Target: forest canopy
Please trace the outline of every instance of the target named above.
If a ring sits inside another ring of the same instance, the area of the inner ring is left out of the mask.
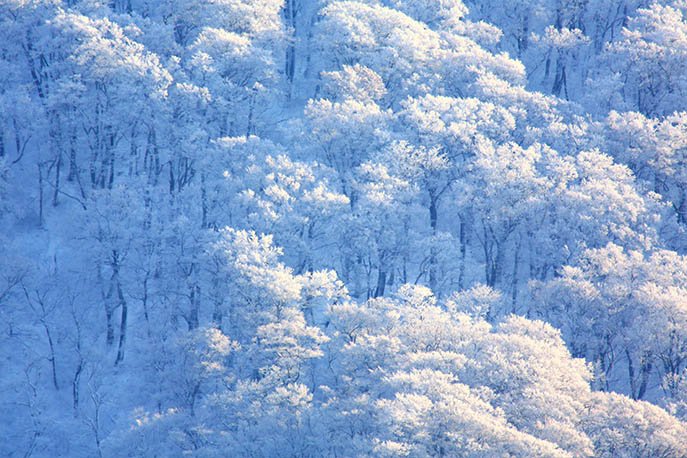
[[[677,0],[0,0],[0,438],[0,455],[14,457],[226,456],[245,457],[686,457],[687,448],[687,2]]]

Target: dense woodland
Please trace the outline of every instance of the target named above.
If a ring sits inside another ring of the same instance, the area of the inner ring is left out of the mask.
[[[687,2],[680,0],[139,0],[0,0],[0,455],[11,457],[358,457],[687,457]]]

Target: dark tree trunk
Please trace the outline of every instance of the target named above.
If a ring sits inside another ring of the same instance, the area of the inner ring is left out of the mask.
[[[60,184],[60,180],[62,164],[62,156],[61,151],[58,150],[57,155],[56,162],[54,191],[53,194],[52,206],[55,207],[58,205],[58,199]]]
[[[42,321],[43,326],[46,334],[47,339],[49,344],[50,354],[49,360],[51,364],[51,369],[52,379],[55,390],[59,390],[58,380],[57,379],[56,358],[54,344],[50,330],[46,322]]]
[[[387,275],[384,269],[380,266],[378,274],[376,289],[374,294],[373,297],[380,297],[384,295]]]
[[[118,279],[117,290],[118,298],[121,309],[120,331],[118,348],[118,352],[115,364],[116,365],[123,361],[124,355],[124,348],[126,340],[127,332],[127,328],[128,308]]]
[[[297,28],[296,18],[298,10],[297,9],[296,0],[286,0],[283,11],[286,23],[292,30],[292,38],[288,41],[285,56],[285,74],[287,78],[289,90],[288,94],[290,98],[292,94],[295,71],[296,54],[295,45],[297,37]]]
[[[430,250],[429,273],[429,286],[432,291],[436,291],[438,279],[437,278],[437,251],[435,245],[435,240],[433,240]],[[438,218],[437,202],[438,198],[434,193],[430,193],[430,201],[429,210],[431,231],[434,238],[437,234]]]
[[[189,314],[187,318],[187,323],[189,331],[196,329],[199,325],[199,319],[200,299],[201,291],[200,286],[195,284],[190,286],[190,307]]]
[[[72,382],[72,387],[73,405],[74,417],[78,416],[78,411],[80,399],[80,391],[79,387],[80,383],[80,379],[83,369],[83,361],[80,357]]]
[[[460,255],[460,261],[458,283],[458,287],[461,291],[464,287],[465,267],[467,246],[466,227],[465,229],[466,223],[461,217],[459,231]]]
[[[520,241],[518,240],[515,247],[513,267],[512,277],[511,284],[511,309],[512,313],[516,313],[518,294],[519,278],[518,280],[519,272],[519,261],[520,245]]]
[[[44,222],[43,211],[44,194],[43,185],[44,178],[43,175],[43,164],[39,162],[38,166],[39,192],[39,203],[38,201],[39,207],[39,226],[42,227]]]

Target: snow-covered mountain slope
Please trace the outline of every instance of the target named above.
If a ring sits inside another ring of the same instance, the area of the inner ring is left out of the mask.
[[[687,448],[687,158],[686,7],[684,2],[384,0],[333,1],[327,0],[0,0],[0,435],[2,456],[516,456],[683,457]]]

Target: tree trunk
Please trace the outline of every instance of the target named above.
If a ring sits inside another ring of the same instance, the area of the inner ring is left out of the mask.
[[[552,89],[552,94],[558,97],[563,89],[564,91],[566,101],[569,99],[568,94],[566,76],[566,65],[562,62],[564,58],[559,51],[559,55],[557,56],[556,71],[555,77]]]
[[[683,224],[687,224],[687,190],[682,188],[681,192],[681,196],[679,205],[677,209],[677,217],[679,222]]]
[[[648,383],[649,379],[653,366],[652,359],[650,354],[645,354],[642,358],[641,362],[640,375],[640,383],[637,395],[637,399],[642,399],[646,393]]]
[[[38,168],[39,182],[39,221],[39,226],[42,227],[44,222],[43,213],[43,203],[44,199],[43,182],[43,163],[37,164]]]
[[[429,208],[431,232],[433,238],[430,250],[429,273],[429,286],[432,291],[436,291],[437,287],[437,252],[435,244],[436,240],[438,220],[437,204],[438,198],[434,193],[430,193],[430,204]]]
[[[175,186],[174,166],[172,160],[170,160],[169,163],[169,191],[170,195],[174,194]]]
[[[202,216],[201,227],[204,229],[208,228],[208,207],[207,196],[206,181],[206,177],[205,173],[201,173],[201,202]]]
[[[625,353],[627,358],[628,370],[628,376],[630,384],[630,389],[632,398],[636,400],[637,399],[636,392],[636,383],[634,365],[632,357],[629,350],[625,348]]]
[[[199,325],[199,320],[200,298],[201,293],[200,286],[196,284],[194,284],[189,287],[190,289],[190,307],[189,314],[187,320],[188,330],[190,331],[197,328]]]
[[[459,232],[460,254],[460,261],[458,283],[458,287],[460,290],[464,289],[464,285],[465,269],[467,245],[466,228],[465,229],[466,223],[461,217],[460,222]]]
[[[380,266],[378,274],[376,289],[373,297],[380,297],[384,295],[386,282],[386,277],[387,275],[384,268]]]
[[[52,379],[55,390],[59,390],[58,380],[57,379],[56,360],[54,344],[50,330],[46,322],[42,320],[42,324],[44,328],[48,341],[49,345],[50,355],[49,359],[51,366]]]
[[[109,138],[109,162],[108,166],[109,170],[107,186],[108,189],[112,189],[113,187],[115,172],[115,166],[114,135],[110,133]]]
[[[530,13],[528,9],[523,16],[522,25],[522,30],[520,35],[518,38],[518,58],[522,57],[522,54],[527,50],[529,42],[529,25]]]
[[[148,287],[149,273],[147,270],[143,282],[143,291],[142,304],[148,337],[152,336],[151,335],[150,323],[148,307]]]
[[[117,357],[115,363],[115,365],[123,361],[124,355],[124,348],[126,340],[127,330],[127,323],[128,307],[121,288],[121,284],[119,283],[119,279],[117,279],[117,291],[119,303],[121,307],[121,311],[120,332]]]
[[[517,305],[518,291],[519,282],[518,278],[519,272],[519,260],[520,244],[520,240],[518,240],[515,247],[513,268],[511,284],[511,309],[512,313],[516,312]]]
[[[492,253],[493,247],[489,239],[486,227],[483,221],[483,236],[484,238],[482,242],[483,248],[484,259],[485,277],[485,283],[489,286],[493,286],[492,278],[491,273],[492,272],[491,265]]]
[[[83,361],[80,357],[72,382],[73,409],[75,418],[78,414],[78,411],[80,399],[80,392],[79,387],[80,383],[80,379],[83,368]]]
[[[69,159],[69,170],[67,180],[69,183],[77,179],[78,175],[77,156],[75,144],[75,135],[73,131],[69,137],[69,146],[70,150]]]
[[[56,162],[56,167],[55,180],[53,196],[52,205],[55,208],[58,204],[58,197],[59,193],[60,181],[62,161],[62,156],[61,152],[58,147]]]
[[[109,348],[114,342],[114,329],[112,319],[113,312],[107,303],[106,305],[106,343]]]
[[[286,0],[283,11],[286,23],[292,30],[292,36],[287,45],[285,57],[285,73],[288,83],[288,93],[289,99],[292,95],[294,77],[295,73],[295,66],[296,54],[295,45],[297,37],[297,25],[296,20],[297,12],[296,0]]]
[[[249,99],[249,109],[245,136],[247,140],[254,131],[254,120],[253,122],[255,106],[257,95],[257,90],[253,89],[252,93]]]

